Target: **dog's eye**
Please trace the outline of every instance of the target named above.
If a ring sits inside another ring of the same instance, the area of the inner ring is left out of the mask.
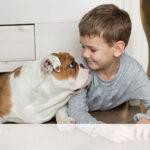
[[[76,64],[76,62],[73,62],[69,64],[68,67],[71,68],[75,68]]]

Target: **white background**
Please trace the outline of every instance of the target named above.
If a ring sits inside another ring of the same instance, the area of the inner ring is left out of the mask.
[[[79,43],[78,23],[81,18],[87,11],[96,6],[105,3],[112,3],[128,11],[131,17],[133,26],[132,30],[132,34],[126,51],[131,55],[137,59],[142,65],[146,72],[147,66],[148,58],[148,48],[146,39],[141,23],[139,11],[139,1],[135,0],[71,0],[10,0],[0,0],[0,26],[0,32],[0,72],[10,71],[19,66],[25,63],[38,59],[42,59],[44,56],[53,51],[68,51],[73,54],[76,58],[80,58],[80,49],[81,47]],[[7,25],[7,33],[5,37],[5,43],[3,37],[6,32],[6,30],[3,31],[3,34],[1,34],[3,29],[5,25]],[[15,29],[11,32],[9,32],[9,25],[13,25]],[[30,28],[26,27],[26,24],[31,24]],[[25,26],[15,26],[19,24],[23,25]],[[13,40],[10,39],[12,36]],[[19,36],[22,35],[22,38]],[[19,29],[22,28],[22,30]]]

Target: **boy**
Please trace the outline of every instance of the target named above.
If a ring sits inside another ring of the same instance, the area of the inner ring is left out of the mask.
[[[79,24],[80,42],[82,46],[82,50],[81,52],[89,68],[91,69],[92,79],[91,83],[88,89],[73,97],[69,101],[68,108],[68,112],[69,116],[75,119],[76,123],[98,123],[98,121],[89,114],[88,111],[103,110],[108,110],[113,108],[123,103],[128,100],[133,99],[140,99],[144,101],[145,106],[148,110],[146,114],[139,113],[134,116],[134,120],[138,123],[150,123],[150,82],[144,71],[139,63],[128,55],[124,53],[126,45],[127,46],[131,31],[131,21],[128,13],[120,9],[116,6],[111,4],[104,4],[106,5],[101,5],[93,9],[83,16]]]

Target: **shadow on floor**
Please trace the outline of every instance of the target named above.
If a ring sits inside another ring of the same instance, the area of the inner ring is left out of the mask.
[[[133,120],[134,113],[135,114],[140,112],[140,110],[138,106],[130,106],[129,109],[128,114],[126,118],[122,118],[122,109],[123,105],[120,105],[120,106],[114,109],[109,110],[105,111],[100,111],[92,112],[91,115],[97,119],[97,120],[102,121],[106,123],[134,123]]]

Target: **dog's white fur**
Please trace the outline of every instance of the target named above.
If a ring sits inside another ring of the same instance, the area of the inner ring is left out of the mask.
[[[59,80],[51,73],[53,69],[54,69],[59,65],[58,60],[52,62],[51,57],[51,55],[48,55],[42,62],[38,61],[32,62],[32,63],[22,67],[21,70],[19,77],[15,77],[13,73],[9,75],[10,90],[11,94],[10,101],[11,99],[11,105],[10,112],[2,118],[0,118],[0,121],[3,122],[8,121],[22,123],[42,123],[47,121],[54,117],[56,115],[57,124],[58,123],[71,123],[74,121],[73,119],[68,117],[66,113],[66,108],[64,107],[65,105],[68,101],[70,97],[74,94],[76,89],[83,88],[88,85],[89,81],[89,73],[88,69],[82,68],[79,65],[79,69],[78,74],[76,78],[69,78],[65,80]],[[49,60],[53,64],[50,66],[42,66],[45,62],[45,60]]]

